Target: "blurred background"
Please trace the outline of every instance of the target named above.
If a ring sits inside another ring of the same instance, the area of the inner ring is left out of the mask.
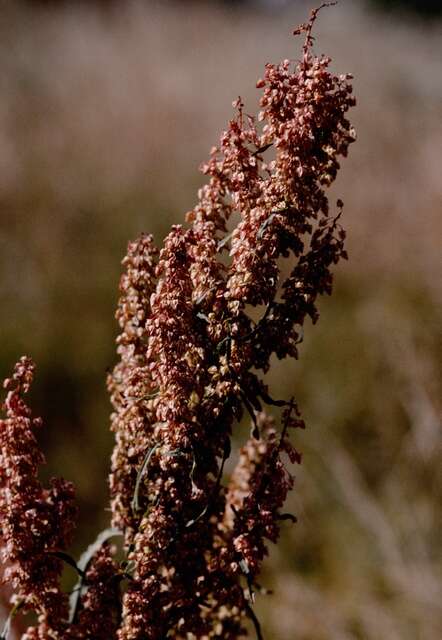
[[[321,320],[316,327],[307,326],[299,362],[275,364],[270,383],[277,397],[295,393],[309,428],[295,437],[304,456],[288,508],[299,517],[298,525],[285,524],[280,547],[271,549],[262,582],[276,594],[259,597],[256,607],[267,640],[435,640],[442,637],[442,462],[440,438],[442,278],[440,273],[442,124],[442,23],[440,2],[377,0],[363,3],[341,0],[337,7],[323,11],[316,26],[317,52],[331,55],[336,72],[353,72],[358,106],[351,115],[359,134],[330,197],[344,199],[350,261],[337,268],[335,294],[321,302]],[[209,2],[54,2],[3,2],[0,23],[0,375],[5,377],[20,354],[30,354],[39,365],[32,400],[35,412],[45,418],[40,440],[48,458],[43,477],[62,474],[76,483],[82,518],[73,552],[77,553],[108,523],[106,474],[113,440],[108,430],[110,408],[105,388],[106,369],[115,363],[116,309],[120,264],[128,241],[143,231],[153,232],[158,243],[195,203],[196,190],[203,180],[197,169],[232,114],[231,101],[241,94],[250,113],[257,112],[256,82],[266,62],[299,55],[300,45],[290,34],[315,3],[295,0]]]

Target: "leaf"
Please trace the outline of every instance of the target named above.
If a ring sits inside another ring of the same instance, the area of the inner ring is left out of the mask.
[[[288,513],[284,513],[277,516],[277,519],[282,521],[289,520],[293,523],[297,523],[297,517],[292,514]]]
[[[227,439],[224,444],[223,456],[216,480],[214,488],[212,495],[204,509],[200,512],[196,518],[189,520],[184,527],[188,528],[192,526],[197,522],[209,511],[213,497],[217,494],[221,481],[223,473],[224,467],[226,461],[230,455],[231,451],[231,444],[230,439]],[[192,468],[192,476],[193,474],[193,466]]]
[[[188,521],[185,526],[187,528],[188,528],[192,526],[202,518],[207,512],[209,508],[209,503],[208,503],[203,510],[199,513],[197,517]]]
[[[240,395],[241,399],[250,416],[252,420],[252,429],[251,434],[253,438],[259,440],[260,438],[260,434],[254,408],[253,407],[244,393],[241,390]]]
[[[245,609],[246,607],[246,612],[248,616],[251,620],[252,621],[255,628],[256,636],[257,640],[264,640],[264,639],[259,621],[256,615],[251,606],[247,603],[246,602]]]
[[[232,238],[233,232],[231,232],[218,242],[217,249],[218,251],[222,249],[230,240]]]
[[[261,240],[264,234],[267,229],[272,223],[276,216],[277,216],[288,211],[288,208],[284,208],[286,209],[278,210],[274,211],[270,213],[269,217],[262,223],[257,233],[257,240]]]
[[[80,577],[70,596],[70,611],[69,622],[74,623],[75,622],[81,598],[87,590],[86,579],[86,571],[93,557],[105,542],[111,538],[114,537],[123,535],[121,531],[113,527],[109,527],[99,533],[94,542],[90,545],[87,548],[80,557],[76,566],[79,573]]]
[[[58,558],[75,569],[80,576],[84,576],[84,573],[78,566],[74,559],[68,554],[64,552],[60,551],[49,551],[48,554],[54,556]]]
[[[8,617],[5,622],[0,639],[1,640],[8,640],[8,638],[11,628],[12,621],[18,612],[25,604],[25,600],[21,600],[14,605],[10,611]]]
[[[257,240],[261,240],[267,228],[272,222],[276,214],[277,213],[272,213],[261,225],[257,233]]]
[[[267,150],[272,146],[273,146],[273,144],[272,142],[260,147],[254,151],[251,155],[254,156],[256,156],[263,153]]]
[[[93,543],[87,547],[87,548],[80,557],[77,564],[80,570],[84,573],[88,567],[91,560],[96,553],[106,541],[113,537],[122,536],[122,532],[118,529],[114,527],[109,527],[100,532]]]
[[[143,477],[147,470],[151,459],[154,452],[159,448],[160,444],[158,443],[151,448],[150,448],[145,457],[143,463],[140,468],[137,475],[135,487],[133,497],[131,503],[131,508],[135,516],[139,512],[140,508],[139,499],[139,493],[141,484]]]
[[[132,408],[136,406],[140,403],[146,400],[152,399],[158,396],[159,392],[158,391],[156,392],[151,394],[147,394],[137,398],[129,398],[127,399],[134,400],[125,407],[120,415],[120,419],[121,418],[127,414]]]
[[[259,390],[259,394],[264,402],[269,405],[281,407],[285,406],[289,406],[291,404],[287,401],[283,400],[276,400],[272,398],[268,393],[263,390]]]
[[[255,597],[253,589],[253,581],[247,560],[243,557],[239,562],[239,566],[247,581],[249,596],[250,603],[253,604],[255,603]]]
[[[231,336],[226,336],[217,344],[216,349],[217,352],[222,353],[224,349],[224,344],[228,345],[230,344],[232,339]],[[227,345],[226,352],[228,352],[228,347]]]

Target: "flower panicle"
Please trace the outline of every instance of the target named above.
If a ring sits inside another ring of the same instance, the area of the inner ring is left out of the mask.
[[[38,626],[28,630],[23,638],[51,638],[63,633],[68,616],[67,599],[60,586],[62,563],[56,553],[66,549],[71,540],[77,513],[74,501],[74,486],[61,478],[52,479],[49,488],[44,488],[38,478],[38,468],[45,461],[35,438],[35,429],[41,426],[41,420],[32,418],[32,414],[23,397],[29,390],[33,380],[35,367],[31,359],[23,356],[15,366],[13,375],[3,383],[8,395],[3,405],[7,418],[0,420],[0,512],[2,547],[1,558],[5,565],[4,579],[13,587],[14,593],[12,601],[23,609],[35,611],[38,617]]]
[[[111,497],[112,525],[125,532],[126,542],[130,544],[136,524],[136,519],[131,506],[136,483],[137,471],[141,465],[145,452],[153,444],[149,426],[155,422],[154,409],[155,400],[154,385],[150,372],[146,355],[147,342],[146,321],[150,311],[150,300],[156,285],[156,271],[158,252],[151,235],[143,234],[138,240],[129,243],[127,254],[123,261],[124,271],[120,281],[120,296],[116,316],[121,331],[117,339],[117,351],[120,359],[112,372],[108,374],[107,385],[114,411],[111,420],[111,428],[114,432],[116,441],[111,461],[110,489]]]
[[[261,375],[269,369],[272,356],[297,358],[306,319],[318,320],[317,298],[333,291],[333,266],[346,257],[345,231],[341,225],[342,201],[337,201],[337,213],[332,213],[326,190],[334,180],[355,135],[346,114],[355,103],[349,74],[337,76],[330,71],[331,58],[314,55],[312,31],[319,9],[334,3],[323,3],[295,33],[305,35],[301,60],[267,64],[257,86],[261,93],[258,117],[247,114],[241,97],[234,102],[236,112],[202,169],[208,181],[199,191],[196,206],[186,215],[188,226],[174,225],[159,252],[151,235],[143,234],[127,248],[116,316],[120,329],[117,344],[118,362],[106,380],[112,404],[111,429],[116,434],[109,479],[113,530],[122,533],[124,560],[119,563],[103,532],[86,567],[79,567],[64,551],[70,541],[76,512],[72,484],[56,478],[46,490],[38,479],[38,468],[45,461],[34,435],[39,424],[24,399],[33,381],[34,363],[23,357],[6,383],[5,418],[0,421],[0,502],[2,558],[15,593],[14,600],[38,615],[37,626],[28,628],[22,640],[63,639],[156,640],[194,638],[236,640],[247,635],[247,617],[262,639],[259,623],[253,610],[255,584],[270,543],[277,543],[282,521],[296,519],[282,509],[295,480],[288,466],[302,460],[289,435],[304,425],[294,401],[275,400]],[[63,558],[80,573],[80,589],[71,619],[60,585]],[[245,414],[251,418],[251,431],[228,478],[225,468],[234,435],[242,438],[240,425]],[[267,406],[280,409],[280,423],[267,413]]]
[[[338,202],[338,213],[331,216],[326,191],[337,175],[340,161],[355,137],[346,113],[354,104],[350,75],[335,76],[329,69],[331,58],[314,55],[312,30],[319,8],[298,31],[305,34],[301,61],[266,65],[264,76],[256,85],[262,90],[258,118],[247,115],[241,97],[233,103],[237,113],[201,168],[209,182],[198,191],[198,203],[187,215],[188,229],[180,225],[173,227],[157,260],[149,301],[143,315],[143,343],[131,337],[126,348],[138,354],[143,363],[142,379],[155,394],[148,412],[120,428],[140,445],[136,480],[133,471],[134,459],[122,450],[117,439],[113,476],[130,477],[137,509],[126,532],[130,530],[129,562],[135,568],[123,600],[122,624],[117,635],[119,640],[159,639],[165,637],[238,638],[243,634],[246,616],[256,625],[256,616],[250,614],[254,584],[269,544],[278,540],[282,520],[296,520],[281,510],[294,481],[285,462],[300,463],[300,455],[290,442],[291,427],[304,427],[294,401],[274,400],[258,372],[269,370],[271,355],[297,357],[306,318],[318,319],[317,298],[332,291],[332,267],[345,256],[345,232],[340,224],[343,203]],[[229,457],[234,426],[246,412],[252,419],[252,431],[226,487],[223,483],[225,461]],[[264,405],[282,407],[282,431],[265,411]],[[114,500],[129,503],[127,487],[120,499],[115,485]],[[259,320],[249,312],[252,307],[263,307]],[[290,259],[290,269],[282,267],[282,259]]]

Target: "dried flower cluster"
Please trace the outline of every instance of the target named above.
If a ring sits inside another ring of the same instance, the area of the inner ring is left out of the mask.
[[[6,419],[1,424],[0,508],[5,561],[19,601],[38,614],[38,626],[29,630],[23,638],[114,638],[120,640],[211,639],[233,640],[246,635],[247,617],[253,621],[258,638],[263,637],[253,609],[255,582],[269,543],[278,540],[281,521],[295,518],[281,511],[293,481],[284,461],[300,462],[300,456],[289,441],[290,430],[304,426],[294,401],[273,400],[259,373],[268,371],[271,355],[296,357],[305,318],[317,319],[316,297],[332,291],[332,266],[345,257],[344,232],[338,222],[341,213],[331,217],[324,189],[336,178],[339,156],[345,156],[354,135],[345,114],[354,103],[349,76],[334,76],[329,70],[330,58],[313,55],[311,30],[318,11],[314,10],[309,22],[295,31],[306,34],[301,61],[266,66],[264,77],[256,84],[262,91],[258,120],[246,114],[240,98],[234,103],[237,113],[202,169],[210,180],[200,190],[197,206],[187,214],[188,227],[173,226],[160,252],[147,234],[129,244],[117,315],[121,330],[118,340],[119,362],[107,380],[113,406],[112,425],[116,440],[110,477],[112,526],[124,536],[125,561],[117,564],[107,543],[97,548],[86,568],[77,567],[82,579],[80,597],[70,617],[59,584],[61,561],[73,527],[72,485],[54,480],[51,489],[44,490],[37,479],[37,466],[43,461],[33,434],[34,422],[21,394],[27,391],[34,371],[32,363],[24,358],[7,384]],[[227,485],[223,465],[230,454],[232,433],[246,411],[253,427]],[[265,404],[281,407],[281,427],[262,409]],[[262,317],[252,320],[254,307]]]
[[[67,614],[67,597],[60,589],[60,578],[62,562],[53,554],[69,544],[76,511],[73,503],[74,491],[72,484],[59,479],[53,479],[49,489],[44,489],[37,478],[38,466],[44,461],[33,432],[40,424],[40,420],[32,419],[31,412],[21,396],[29,390],[33,378],[34,366],[28,358],[23,358],[17,363],[12,377],[3,383],[8,392],[4,407],[7,419],[0,421],[0,497],[1,535],[4,542],[2,549],[2,561],[9,564],[3,578],[11,582],[15,592],[13,603],[27,609],[33,609],[38,615],[38,627],[29,630],[25,635],[26,640],[55,637],[62,632]]]

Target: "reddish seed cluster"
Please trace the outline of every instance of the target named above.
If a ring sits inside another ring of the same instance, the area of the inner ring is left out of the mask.
[[[271,355],[296,357],[306,316],[317,321],[317,297],[332,290],[332,266],[345,256],[345,234],[339,223],[342,207],[332,216],[324,189],[335,179],[339,164],[355,137],[345,114],[354,103],[349,76],[334,76],[329,70],[330,59],[313,55],[311,30],[318,10],[296,32],[306,34],[301,61],[266,66],[264,77],[256,83],[262,94],[258,119],[246,115],[241,99],[234,103],[237,113],[202,169],[209,182],[200,189],[197,205],[187,215],[188,227],[174,226],[158,252],[151,236],[143,235],[129,246],[120,283],[118,356],[120,360],[108,378],[115,440],[110,480],[112,523],[123,535],[126,559],[118,565],[106,545],[97,550],[83,578],[85,591],[74,618],[68,621],[65,598],[59,588],[60,558],[48,552],[63,550],[72,527],[71,486],[59,481],[45,492],[36,479],[37,466],[42,460],[32,435],[32,420],[21,396],[31,382],[33,366],[25,359],[17,366],[6,404],[7,417],[0,430],[4,468],[0,473],[2,509],[7,526],[1,531],[17,594],[40,615],[39,624],[25,638],[114,638],[119,640],[214,639],[235,640],[246,635],[247,617],[253,622],[258,639],[263,637],[253,609],[254,587],[269,541],[277,542],[281,521],[295,519],[281,510],[294,481],[284,462],[300,463],[300,456],[289,441],[291,430],[304,427],[294,401],[273,400],[259,373],[268,371]],[[231,452],[232,431],[246,413],[253,427],[229,481],[225,481],[224,464]],[[263,410],[265,405],[281,407],[281,426]],[[31,525],[23,532],[13,524],[25,517]]]
[[[278,434],[275,425],[275,421],[263,412],[256,416],[259,429],[262,436],[259,440],[251,437],[241,450],[238,463],[231,477],[227,493],[225,520],[225,525],[232,531],[234,548],[242,559],[247,574],[254,578],[259,572],[261,563],[267,553],[265,539],[276,543],[279,537],[280,521],[286,519],[296,520],[293,515],[280,513],[288,492],[293,486],[293,478],[285,466],[282,456],[285,452],[292,463],[301,463],[301,456],[293,447],[287,437],[288,428],[304,426],[301,420],[291,415],[293,411],[298,411],[292,401],[284,413],[284,426],[282,434]]]
[[[153,386],[147,361],[146,352],[148,339],[145,327],[150,304],[150,299],[155,287],[156,250],[151,236],[144,235],[137,241],[129,244],[127,255],[123,262],[125,270],[120,282],[120,291],[121,295],[116,316],[122,330],[117,341],[117,351],[120,357],[120,361],[108,377],[108,387],[114,409],[111,428],[115,433],[116,444],[112,456],[112,472],[110,478],[112,502],[113,525],[125,533],[127,543],[129,544],[137,525],[131,504],[136,482],[137,472],[142,464],[145,453],[154,443],[151,426],[154,422],[152,395]]]
[[[290,428],[303,426],[292,403],[282,413],[283,431],[281,435],[262,411],[263,404],[275,404],[254,369],[268,370],[270,355],[295,356],[306,316],[317,319],[316,297],[331,292],[331,266],[346,255],[343,244],[345,235],[338,222],[340,213],[331,218],[324,189],[335,179],[339,156],[345,155],[354,135],[344,114],[354,103],[349,76],[333,76],[328,69],[330,59],[312,55],[310,34],[316,11],[308,24],[300,28],[307,34],[301,62],[267,65],[264,78],[257,85],[264,90],[258,122],[245,114],[241,99],[234,104],[239,112],[202,169],[210,180],[200,191],[197,206],[186,216],[191,228],[173,227],[160,254],[155,274],[157,282],[145,323],[149,374],[146,378],[155,397],[150,401],[150,413],[142,428],[150,434],[136,492],[139,511],[138,530],[128,554],[135,569],[124,600],[121,640],[164,637],[239,638],[246,614],[250,614],[250,592],[266,551],[266,540],[277,541],[282,507],[293,481],[284,466],[282,453],[287,453],[293,463],[301,460],[287,439]],[[232,426],[246,410],[253,418],[253,435],[243,449],[227,490],[221,483],[223,463],[229,451]],[[283,281],[280,258],[291,256],[294,266]],[[248,313],[249,306],[264,306],[260,321],[254,322]],[[240,214],[240,221],[229,235],[232,213]],[[133,498],[132,491],[122,498],[128,504]]]
[[[118,566],[113,558],[114,550],[106,544],[103,544],[94,555],[84,577],[86,592],[82,598],[78,614],[78,621],[74,620],[67,628],[63,637],[69,640],[109,640],[116,637],[116,633],[121,621],[121,601],[120,588],[121,574]]]
[[[29,389],[34,375],[34,365],[30,359],[24,357],[17,363],[12,377],[4,382],[7,395],[4,407],[6,418],[0,421],[0,511],[1,533],[4,543],[1,551],[2,559],[7,565],[3,579],[12,585],[15,593],[13,602],[26,610],[34,610],[38,616],[38,626],[25,633],[23,640],[54,638],[63,631],[67,617],[67,596],[60,590],[60,578],[62,563],[53,553],[64,549],[69,544],[76,514],[76,510],[73,503],[74,491],[72,484],[60,479],[53,479],[49,489],[43,488],[37,477],[38,467],[45,461],[38,447],[34,432],[40,425],[40,420],[32,418],[30,410],[22,397]]]

